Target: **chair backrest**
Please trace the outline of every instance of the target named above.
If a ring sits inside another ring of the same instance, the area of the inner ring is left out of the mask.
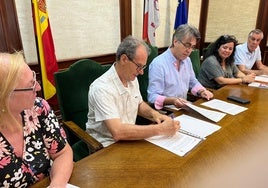
[[[213,42],[212,42],[205,48],[203,48],[202,52],[203,60],[205,60],[207,58],[208,54],[206,54],[210,51],[213,44]]]
[[[86,129],[87,116],[88,110],[88,92],[90,84],[97,78],[109,69],[110,65],[102,65],[92,60],[87,59],[83,59],[78,61],[71,65],[68,69],[54,74],[56,90],[60,109],[62,116],[63,121],[71,121],[84,130]],[[68,137],[68,141],[71,146],[73,150],[73,160],[77,161],[89,155],[89,154],[93,152],[89,150],[88,146],[71,131],[66,130]]]
[[[56,88],[59,105],[63,121],[73,121],[83,129],[85,130],[85,124],[87,120],[88,106],[88,94],[89,86],[94,80],[100,76],[106,71],[107,71],[110,66],[104,66],[92,60],[88,59],[83,59],[78,61],[71,65],[68,69],[54,74]]]
[[[152,61],[158,54],[158,47],[149,45],[151,51],[149,57],[148,55],[147,63],[147,67],[148,68],[144,69],[144,73],[143,75],[139,75],[138,78],[140,90],[142,96],[144,101],[147,101],[147,91],[149,79],[148,76],[148,72],[149,66]]]
[[[193,69],[195,73],[196,77],[198,77],[198,74],[200,70],[201,65],[200,58],[200,51],[197,49],[196,49],[192,51],[189,57],[190,57],[190,58],[192,62]]]

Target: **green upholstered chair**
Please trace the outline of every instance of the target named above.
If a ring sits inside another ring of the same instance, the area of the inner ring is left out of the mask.
[[[210,51],[213,44],[213,42],[211,43],[205,48],[204,47],[202,51],[203,59],[204,60],[207,58],[208,54],[206,54]]]
[[[89,86],[92,82],[106,71],[111,66],[104,66],[94,61],[87,59],[83,59],[78,61],[73,64],[66,70],[54,73],[57,96],[62,117],[62,122],[68,136],[68,140],[73,150],[74,156],[74,161],[77,161],[85,157],[90,154],[95,152],[103,147],[102,144],[85,132],[87,119],[88,107],[88,92]]]
[[[200,53],[199,49],[196,49],[192,51],[189,57],[190,57],[192,64],[193,69],[195,73],[195,75],[197,78],[200,70],[201,65],[200,58]],[[192,102],[196,101],[199,97],[194,96],[190,91],[189,91],[187,95],[187,99],[188,101],[192,101]]]
[[[149,79],[148,78],[148,72],[149,66],[152,61],[158,54],[158,48],[155,46],[153,46],[149,45],[151,51],[148,57],[147,62],[147,67],[148,68],[144,69],[144,73],[143,75],[139,75],[138,78],[140,90],[141,94],[143,98],[143,100],[147,102],[148,101],[147,98],[147,91]]]
[[[158,48],[156,46],[148,45],[150,49],[150,53],[147,60],[147,68],[143,70],[144,74],[143,75],[139,75],[138,78],[140,90],[143,99],[146,103],[148,101],[147,98],[147,91],[149,79],[148,76],[148,72],[149,66],[152,61],[158,54]],[[136,123],[137,124],[141,125],[146,124],[144,125],[151,123],[151,121],[140,116],[137,116]]]
[[[192,62],[193,69],[195,73],[196,77],[198,77],[198,75],[200,68],[201,65],[200,60],[200,51],[197,49],[196,49],[192,51],[189,57],[190,57],[190,58]]]

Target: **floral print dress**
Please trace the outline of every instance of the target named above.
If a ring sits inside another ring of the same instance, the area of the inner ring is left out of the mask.
[[[66,136],[64,130],[60,126],[56,117],[54,113],[50,108],[47,102],[40,98],[36,98],[34,107],[29,110],[25,110],[21,113],[23,121],[24,142],[24,146],[23,157],[17,157],[14,152],[13,148],[5,137],[4,137],[0,131],[0,187],[26,187],[49,175],[49,173],[52,162],[50,159],[50,154],[54,154],[63,149],[66,143]]]

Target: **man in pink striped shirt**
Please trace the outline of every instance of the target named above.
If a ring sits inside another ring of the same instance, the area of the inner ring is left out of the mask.
[[[148,97],[148,102],[153,103],[156,109],[161,109],[164,105],[168,105],[172,104],[178,107],[183,107],[187,101],[187,94],[190,88],[192,95],[203,97],[208,100],[213,98],[213,94],[201,85],[197,79],[193,70],[192,63],[189,57],[191,53],[195,48],[197,42],[200,38],[200,34],[198,30],[194,27],[187,24],[183,24],[178,27],[174,32],[171,45],[165,52],[161,54],[153,60],[149,67],[149,74]]]

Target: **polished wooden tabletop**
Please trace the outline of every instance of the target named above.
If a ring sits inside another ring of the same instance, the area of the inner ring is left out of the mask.
[[[243,105],[230,101],[229,102],[247,107],[247,110],[236,115],[226,115],[222,120],[217,123],[222,128],[214,133],[183,157],[181,157],[148,142],[144,140],[136,141],[121,141],[111,145],[75,163],[74,169],[70,181],[71,184],[78,186],[82,188],[87,187],[114,187],[118,188],[125,187],[163,187],[167,188],[176,187],[202,187],[200,183],[204,181],[204,177],[214,177],[215,173],[215,169],[222,169],[221,167],[225,166],[227,160],[229,165],[234,160],[233,167],[246,165],[237,163],[237,159],[242,161],[244,157],[255,151],[255,144],[266,142],[268,133],[268,112],[267,108],[268,104],[268,90],[250,87],[243,85],[230,85],[213,92],[216,99],[227,100],[227,96],[234,95],[251,100],[249,104]],[[190,110],[182,110],[176,113],[178,115],[182,113],[196,117],[203,118]],[[33,187],[46,187],[50,181],[46,179]],[[206,107],[199,105],[206,100],[201,99],[193,103],[199,106]],[[260,152],[265,151],[265,149],[261,149]]]

